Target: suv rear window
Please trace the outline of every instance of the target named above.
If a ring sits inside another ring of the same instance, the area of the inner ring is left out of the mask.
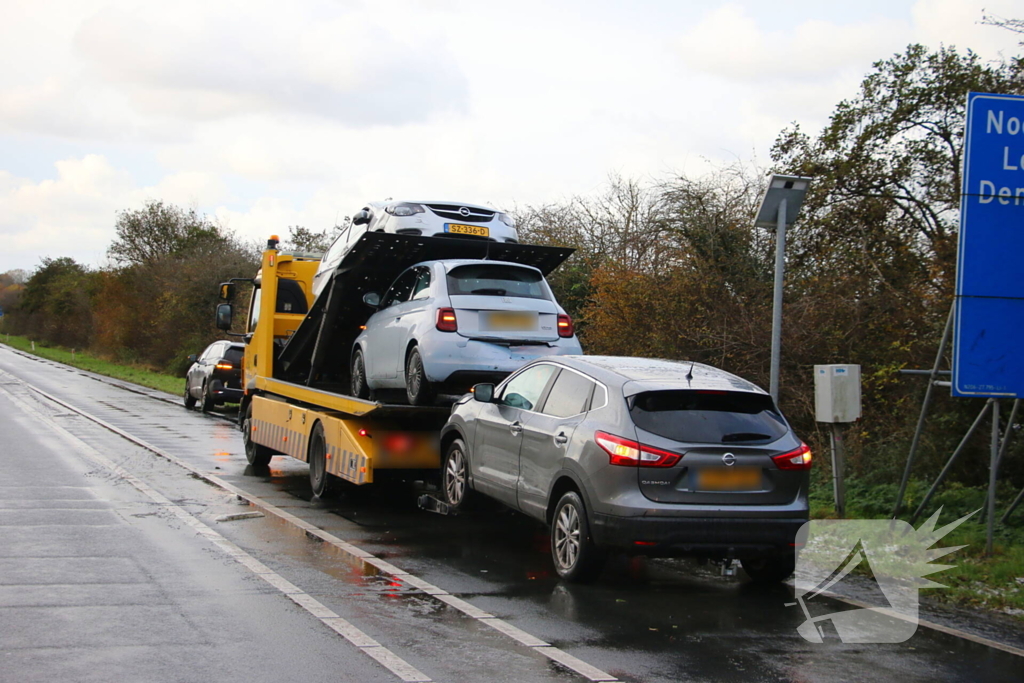
[[[234,347],[229,347],[224,354],[224,358],[232,363],[241,364],[244,353],[244,348]]]
[[[783,418],[774,408],[770,396],[740,392],[685,390],[644,392],[633,397],[630,412],[634,424],[641,429],[677,441],[716,444],[768,443],[786,434],[788,428]]]
[[[460,266],[452,269],[447,275],[448,291],[449,295],[474,295],[497,296],[544,299],[549,299],[546,285],[540,273],[531,269],[495,264],[475,264]]]

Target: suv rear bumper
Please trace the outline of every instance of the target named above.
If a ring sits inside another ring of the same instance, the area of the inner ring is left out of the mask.
[[[227,402],[236,403],[240,402],[245,392],[240,388],[235,388],[227,386],[222,380],[214,379],[210,383],[210,392],[215,399],[220,402]]]
[[[594,514],[590,521],[594,540],[600,546],[613,548],[631,553],[662,557],[677,556],[689,556],[743,559],[790,553],[794,551],[797,531],[808,521],[806,517],[792,518],[652,517],[628,517]]]

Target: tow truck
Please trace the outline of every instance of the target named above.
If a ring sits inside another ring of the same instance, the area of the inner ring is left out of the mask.
[[[313,494],[321,497],[337,479],[356,485],[372,484],[387,472],[435,475],[441,462],[438,434],[450,411],[443,407],[417,407],[360,399],[348,395],[352,343],[373,311],[363,300],[368,292],[382,293],[405,269],[420,262],[442,259],[480,259],[515,262],[535,266],[547,275],[572,254],[572,249],[478,240],[405,235],[378,232],[363,234],[330,275],[329,283],[314,298],[313,277],[320,264],[320,256],[280,250],[276,235],[268,240],[259,271],[253,279],[240,278],[221,284],[216,326],[230,335],[244,338],[246,345],[243,363],[243,396],[238,417],[247,459],[254,471],[265,470],[275,455],[289,456],[308,463]],[[244,332],[232,332],[237,283],[252,285]]]

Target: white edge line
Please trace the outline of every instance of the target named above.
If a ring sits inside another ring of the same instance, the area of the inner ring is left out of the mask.
[[[400,657],[374,640],[367,634],[335,614],[327,607],[266,566],[183,508],[177,505],[122,467],[111,461],[97,450],[10,392],[6,392],[11,400],[30,413],[34,413],[43,421],[48,423],[66,439],[77,443],[88,458],[111,471],[195,529],[234,560],[247,568],[312,615],[390,671],[404,682],[429,683],[431,679]],[[98,423],[103,423],[24,382],[24,385],[49,399]],[[141,446],[141,440],[129,439]],[[146,450],[155,450],[146,444]],[[320,616],[328,613],[333,616]]]
[[[303,529],[308,533],[359,559],[378,559],[371,554],[279,508],[212,475],[208,474],[128,433],[25,382],[27,387],[66,408],[73,411],[132,442],[180,466],[204,480],[238,496],[255,506]],[[1024,657],[1024,649],[1009,645],[967,632],[919,618],[918,625],[973,642],[1017,656]],[[445,592],[439,594],[423,591],[428,595],[453,607],[470,617],[478,620],[494,618],[494,616],[460,599]],[[833,598],[858,607],[872,607],[874,606],[834,594],[828,594]],[[419,579],[411,574],[403,573],[395,578],[411,583],[408,578]],[[613,677],[604,680],[617,680]]]
[[[493,615],[412,575],[389,563],[307,522],[211,474],[207,473],[103,420],[67,403],[32,385],[25,383],[27,387],[58,404],[189,471],[201,479],[217,486],[280,518],[301,528],[309,535],[316,537],[400,580],[415,586],[418,581],[437,590],[422,589],[425,594],[454,608],[471,618],[485,622],[500,621]],[[555,660],[591,680],[616,681],[616,677],[599,670],[565,653],[565,661]],[[516,641],[533,649],[543,647],[558,650],[538,638],[503,621],[507,629],[498,628],[492,623],[491,627]],[[567,664],[569,660],[581,663],[583,670]],[[526,639],[531,639],[542,645],[527,644]],[[592,678],[592,672],[600,672],[601,678]],[[522,639],[510,634],[513,630],[518,634],[522,634]],[[407,680],[429,680],[416,678]]]

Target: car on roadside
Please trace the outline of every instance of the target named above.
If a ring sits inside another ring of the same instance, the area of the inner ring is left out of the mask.
[[[527,365],[497,385],[479,383],[453,406],[451,416],[441,432],[442,462],[440,494],[449,507],[458,512],[474,492],[496,500],[550,525],[552,555],[558,575],[573,582],[596,579],[610,550],[646,556],[691,556],[712,560],[739,560],[747,574],[756,582],[779,582],[794,572],[797,530],[808,520],[809,448],[797,437],[768,394],[750,382],[713,367],[697,363],[623,357],[565,356],[541,359]]]
[[[518,235],[513,218],[508,214],[486,206],[446,201],[386,201],[368,203],[353,216],[351,223],[335,239],[325,254],[313,279],[313,293],[317,296],[329,280],[329,276],[360,237],[367,232],[385,232],[395,234],[485,240],[507,243],[518,243]]]
[[[244,394],[241,383],[242,363],[245,348],[245,344],[226,341],[218,341],[209,345],[201,354],[188,356],[191,363],[186,375],[183,401],[186,409],[192,409],[199,403],[203,412],[207,412],[217,405],[239,402]]]
[[[477,382],[497,382],[525,364],[538,358],[583,353],[570,317],[558,304],[541,271],[531,266],[509,262],[461,259],[421,262],[402,272],[382,297],[373,291],[364,295],[364,302],[375,310],[354,342],[350,365],[352,395],[363,399],[380,390],[403,390],[410,405],[430,405],[439,394],[462,394]]]

